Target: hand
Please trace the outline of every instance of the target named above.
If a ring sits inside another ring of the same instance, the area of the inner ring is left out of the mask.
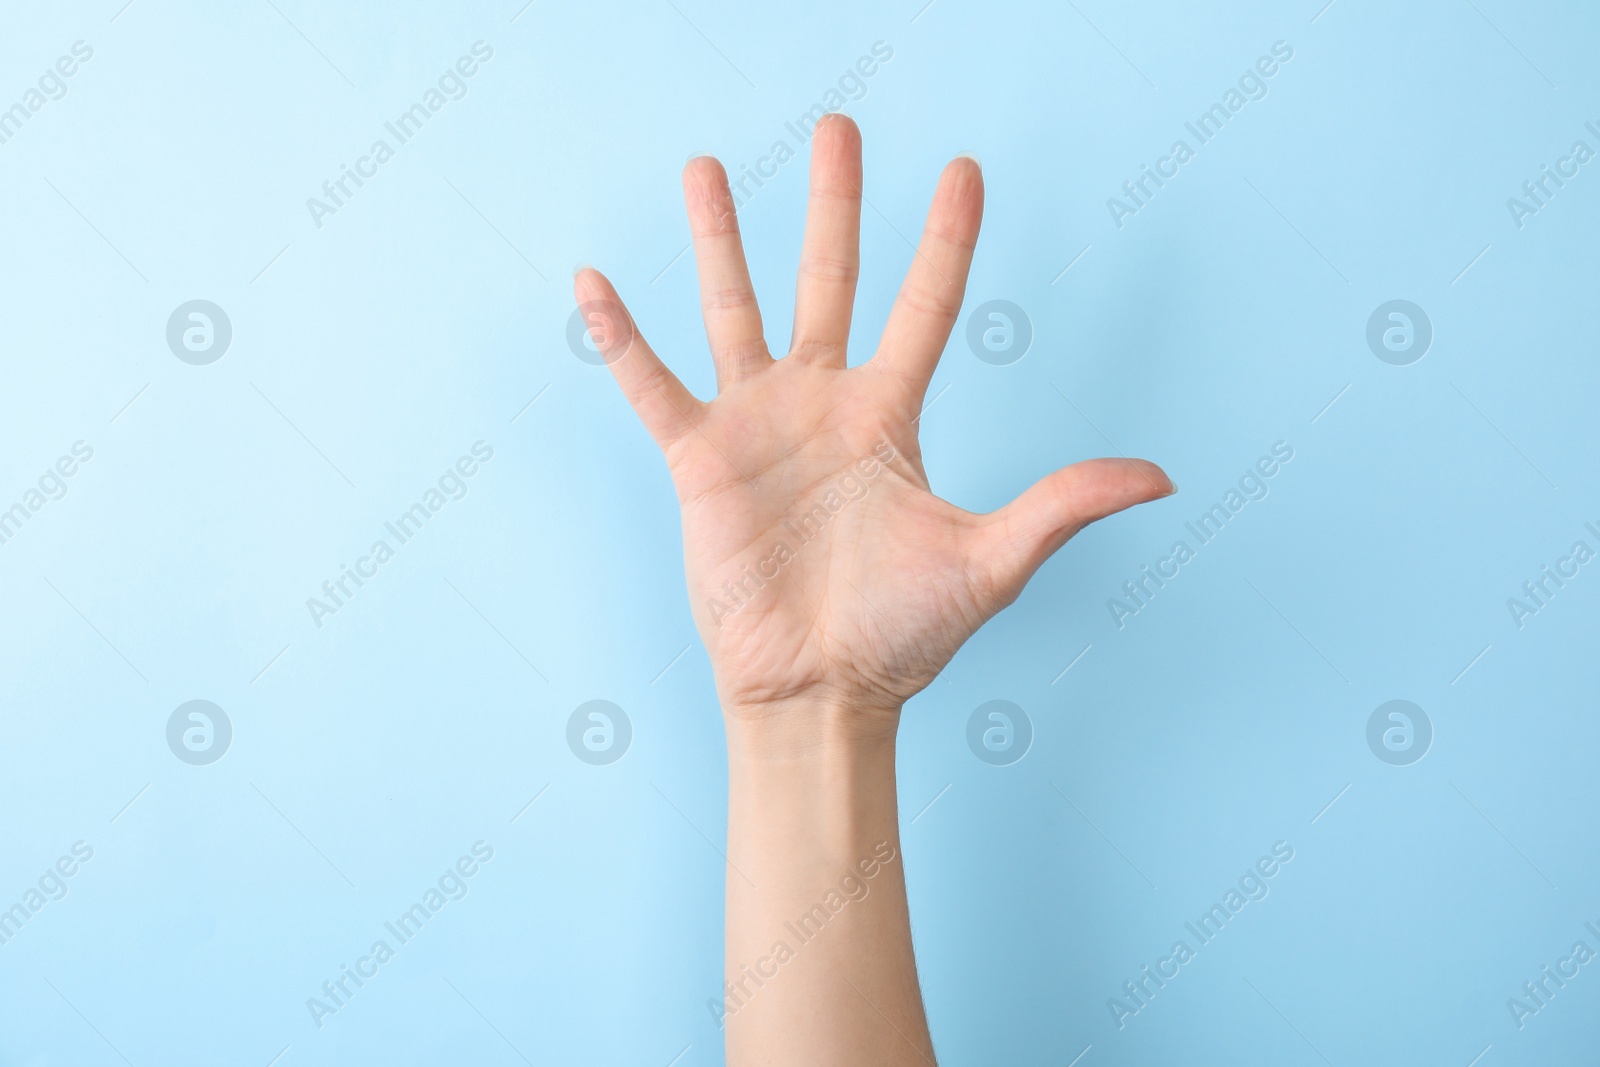
[[[741,719],[821,706],[893,717],[908,698],[929,684],[975,629],[1014,600],[1039,566],[1084,525],[1133,505],[1170,494],[1175,488],[1159,467],[1144,461],[1098,458],[1052,473],[993,514],[972,514],[933,495],[923,467],[915,428],[925,392],[959,312],[982,214],[983,182],[977,161],[958,157],[940,177],[924,233],[873,358],[848,368],[846,350],[857,278],[861,188],[860,134],[852,120],[836,113],[818,122],[813,139],[810,194],[789,355],[774,361],[765,342],[724,169],[710,156],[689,161],[683,182],[719,396],[708,404],[693,397],[643,340],[612,286],[597,270],[580,269],[574,287],[597,345],[628,399],[666,457],[681,504],[688,585],[697,626],[710,655],[724,711]]]

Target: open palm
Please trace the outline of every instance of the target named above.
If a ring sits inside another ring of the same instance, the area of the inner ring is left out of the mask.
[[[719,395],[709,403],[696,399],[646,344],[610,283],[592,268],[578,271],[574,290],[595,341],[632,406],[667,457],[682,509],[687,580],[696,622],[712,661],[723,706],[730,714],[757,715],[798,703],[893,711],[927,685],[981,623],[1013,601],[1039,565],[1088,522],[1174,491],[1163,471],[1146,461],[1099,458],[1051,473],[996,513],[970,514],[931,493],[917,444],[917,422],[927,387],[959,312],[982,213],[983,177],[976,161],[958,157],[942,173],[919,246],[872,360],[848,368],[846,351],[857,279],[861,188],[860,135],[851,119],[835,114],[819,122],[814,133],[810,196],[789,355],[774,361],[766,345],[724,169],[710,156],[690,160],[683,181]]]

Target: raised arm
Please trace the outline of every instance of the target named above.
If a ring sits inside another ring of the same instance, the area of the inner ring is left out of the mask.
[[[1039,566],[1085,524],[1174,490],[1160,468],[1139,460],[1090,459],[1051,473],[996,513],[971,514],[931,494],[915,433],[925,391],[959,312],[982,213],[983,179],[975,159],[956,158],[939,181],[919,246],[873,358],[848,368],[846,350],[857,278],[862,176],[859,131],[844,115],[821,119],[812,140],[811,186],[789,355],[775,360],[767,348],[724,169],[710,156],[691,160],[682,175],[719,395],[708,403],[695,398],[649,348],[609,282],[592,268],[578,271],[574,289],[597,345],[625,394],[667,459],[681,505],[688,589],[696,622],[712,663],[728,736],[730,794],[725,985],[721,1005],[729,1064],[930,1064],[935,1061],[916,978],[898,832],[893,745],[902,705],[931,681],[978,626],[1014,600]]]

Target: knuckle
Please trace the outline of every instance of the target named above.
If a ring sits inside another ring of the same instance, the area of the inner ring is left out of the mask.
[[[813,253],[805,256],[802,262],[801,269],[803,275],[811,279],[827,282],[853,284],[857,281],[859,274],[859,262],[852,258]]]
[[[770,359],[770,354],[764,340],[760,338],[726,342],[718,346],[717,352],[719,364],[730,367],[739,367]]]
[[[953,319],[959,312],[960,304],[960,294],[947,286],[915,285],[907,287],[902,296],[908,309],[924,315]]]
[[[754,292],[746,285],[710,288],[702,292],[702,306],[708,311],[737,310],[754,304]]]
[[[950,225],[946,223],[930,221],[925,228],[925,236],[934,242],[948,246],[963,255],[969,254],[975,249],[977,234],[969,229]]]

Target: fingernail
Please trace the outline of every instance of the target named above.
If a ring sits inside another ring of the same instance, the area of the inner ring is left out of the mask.
[[[573,276],[575,277],[587,269],[592,269],[592,265],[586,262],[581,262],[573,267]]]
[[[1166,495],[1168,496],[1176,494],[1178,491],[1178,487],[1176,483],[1169,478],[1169,484],[1171,487]]]
[[[698,151],[690,154],[686,159],[685,166],[689,165],[699,158],[708,158],[712,154],[708,152]]]
[[[982,164],[977,154],[969,151],[966,151],[958,153],[957,158],[966,158],[970,159],[981,168]]]

